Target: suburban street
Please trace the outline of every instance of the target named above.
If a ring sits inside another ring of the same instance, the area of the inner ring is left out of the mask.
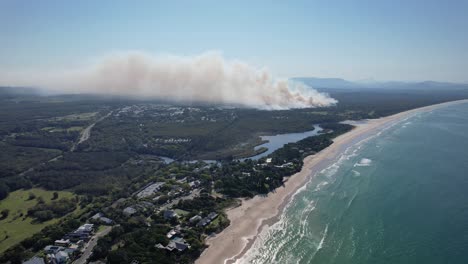
[[[104,236],[108,234],[112,229],[112,226],[108,226],[103,230],[95,234],[88,242],[85,246],[85,249],[81,257],[74,261],[73,264],[86,264],[88,260],[92,253],[93,248],[95,247],[99,238]]]
[[[159,208],[159,211],[163,211],[168,209],[177,204],[178,204],[179,201],[184,200],[190,200],[194,198],[199,196],[201,190],[199,189],[194,189],[189,195],[177,198],[173,200],[169,203],[164,205]]]

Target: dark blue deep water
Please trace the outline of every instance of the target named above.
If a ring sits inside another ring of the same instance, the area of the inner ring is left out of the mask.
[[[468,104],[459,104],[438,109],[431,112],[419,113],[395,125],[372,138],[351,148],[334,164],[320,173],[290,201],[280,221],[261,234],[242,262],[247,263],[341,263],[345,264],[356,263],[468,263]]]

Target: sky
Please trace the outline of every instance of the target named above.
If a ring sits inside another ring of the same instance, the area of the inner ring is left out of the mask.
[[[241,60],[255,66],[269,69],[275,76],[288,77],[337,77],[352,80],[366,79],[416,81],[429,80],[459,82],[468,82],[468,1],[397,0],[391,1],[314,1],[310,0],[300,1],[176,1],[134,1],[104,0],[98,1],[0,0],[0,72],[30,72],[78,67],[103,56],[119,52],[136,51],[155,55],[166,54],[181,56],[194,56],[212,51],[220,53],[228,60]]]

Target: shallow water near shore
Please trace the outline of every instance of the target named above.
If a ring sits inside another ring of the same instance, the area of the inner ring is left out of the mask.
[[[339,160],[320,173],[291,199],[279,221],[259,235],[253,246],[239,262],[244,263],[468,263],[468,149],[468,103],[439,108],[430,112],[418,113],[410,118],[402,121],[370,139],[347,149]]]

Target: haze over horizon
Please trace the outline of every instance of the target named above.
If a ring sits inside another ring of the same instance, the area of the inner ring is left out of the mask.
[[[262,1],[251,3],[244,1],[233,3],[218,3],[214,1],[202,1],[194,3],[146,1],[136,4],[125,1],[83,1],[71,3],[47,0],[39,2],[5,1],[0,3],[0,34],[5,37],[0,49],[0,85],[36,87],[59,93],[88,93],[160,98],[178,101],[194,101],[236,104],[265,109],[281,109],[329,106],[338,103],[334,98],[309,87],[287,80],[296,77],[312,77],[341,78],[353,81],[369,80],[384,81],[437,81],[467,83],[465,70],[468,66],[468,54],[465,49],[468,44],[468,36],[462,33],[468,23],[468,4],[455,1],[448,3],[421,1],[390,3],[377,3],[373,1],[342,2],[332,7],[326,2],[297,1],[288,3]]]
[[[380,80],[468,82],[465,70],[468,66],[468,35],[464,34],[468,21],[468,1],[397,1],[387,2],[377,1],[337,2],[332,8],[327,1],[315,1],[273,2],[267,1],[224,3],[213,1],[182,2],[142,1],[137,4],[127,1],[82,1],[76,2],[43,0],[45,1],[1,1],[0,6],[0,32],[2,39],[0,54],[0,70],[4,73],[27,73],[77,67],[116,52],[140,51],[154,55],[167,54],[178,56],[195,56],[211,50],[221,51],[228,60],[241,60],[260,68],[266,67],[276,76],[285,78],[303,76],[338,77],[350,80],[372,79]]]

